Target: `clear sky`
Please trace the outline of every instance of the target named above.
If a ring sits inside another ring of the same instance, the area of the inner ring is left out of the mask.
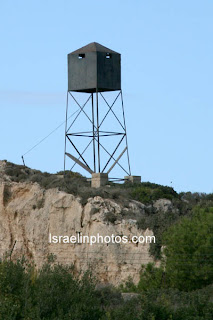
[[[132,174],[142,176],[142,181],[149,181],[166,185],[172,185],[178,191],[186,191],[213,192],[213,150],[212,146],[213,130],[213,99],[212,95],[213,81],[213,2],[209,0],[172,0],[98,1],[64,1],[44,0],[28,1],[24,0],[14,1],[6,1],[0,0],[0,38],[1,42],[0,59],[0,158],[21,164],[21,156],[65,119],[65,114],[67,83],[67,54],[91,42],[95,41],[122,54],[122,86],[124,97]],[[25,161],[28,166],[45,171],[55,172],[63,169],[64,135],[63,126],[57,132],[26,156]]]

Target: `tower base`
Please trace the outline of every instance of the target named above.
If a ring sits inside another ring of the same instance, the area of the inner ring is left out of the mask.
[[[93,173],[92,176],[91,183],[91,187],[96,188],[100,188],[102,186],[106,185],[108,181],[108,174],[106,173]]]
[[[126,176],[124,177],[125,181],[126,182],[137,183],[141,183],[141,176]]]

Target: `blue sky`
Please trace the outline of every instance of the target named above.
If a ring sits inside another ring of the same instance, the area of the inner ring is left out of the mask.
[[[213,130],[213,99],[212,95],[213,79],[213,40],[213,5],[212,1],[181,0],[177,1],[166,0],[158,1],[94,1],[39,1],[0,1],[0,27],[1,37],[0,66],[0,158],[17,163],[21,163],[21,156],[35,144],[61,123],[65,117],[67,81],[67,54],[91,42],[96,41],[122,54],[122,79],[131,165],[133,174],[142,176],[142,181],[149,181],[166,185],[171,185],[178,191],[188,191],[213,192],[213,172],[212,168],[213,152],[212,144]],[[44,171],[55,172],[63,169],[64,129],[62,126],[58,131],[27,155],[25,159],[27,165]]]

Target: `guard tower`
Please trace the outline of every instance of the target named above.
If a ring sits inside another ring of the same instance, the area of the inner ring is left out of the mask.
[[[66,157],[72,160],[71,170],[78,165],[92,175],[92,187],[99,187],[107,183],[109,174],[112,174],[114,167],[117,166],[127,175],[126,179],[131,176],[127,139],[123,100],[121,86],[121,55],[118,53],[95,42],[93,42],[75,51],[68,54],[68,84],[66,114],[65,141],[64,170],[66,169]],[[110,102],[106,96],[109,92],[114,93],[113,100]],[[126,157],[126,166],[120,163],[121,159]],[[75,118],[70,121],[73,116],[75,112]],[[87,143],[84,142],[87,138]],[[84,100],[82,101],[82,94]]]

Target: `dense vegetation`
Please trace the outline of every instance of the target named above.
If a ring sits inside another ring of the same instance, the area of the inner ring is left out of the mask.
[[[18,165],[8,162],[6,162],[5,174],[9,176],[12,181],[17,182],[38,182],[43,188],[47,189],[56,187],[65,192],[80,196],[82,199],[82,203],[86,202],[88,198],[98,195],[104,198],[109,198],[124,201],[127,199],[134,199],[146,204],[152,203],[152,201],[162,198],[171,199],[178,199],[179,195],[170,187],[166,187],[150,183],[143,183],[134,185],[130,183],[121,184],[111,183],[107,186],[99,189],[92,189],[90,186],[90,182],[83,176],[77,173],[69,171],[63,172],[59,172],[55,174],[52,174],[31,169],[22,165]]]
[[[126,184],[111,184],[99,190],[93,190],[89,187],[89,183],[85,178],[78,174],[67,172],[63,180],[61,172],[54,175],[7,163],[5,171],[12,181],[21,182],[37,182],[44,188],[56,187],[67,192],[80,196],[83,204],[91,196],[99,195],[106,198],[111,198],[128,206],[128,199],[134,199],[145,204],[145,212],[137,221],[138,227],[143,229],[148,227],[154,231],[158,243],[151,246],[151,253],[160,260],[160,266],[156,267],[154,263],[141,267],[140,282],[136,285],[130,280],[119,288],[107,287],[99,288],[94,278],[90,272],[77,276],[72,266],[66,267],[49,262],[40,270],[36,271],[33,265],[29,265],[24,261],[13,262],[6,260],[0,262],[0,320],[23,319],[81,320],[85,319],[114,320],[122,319],[135,320],[213,320],[213,194],[187,193],[176,193],[172,188],[150,183],[142,183],[138,185]],[[155,201],[162,198],[170,200],[172,205],[167,211],[157,210],[154,205]],[[123,298],[121,292],[134,292],[135,296],[126,302]],[[4,200],[6,204],[10,197],[10,190],[5,188]],[[106,217],[110,223],[114,223],[115,218],[111,212]]]
[[[45,264],[42,269],[38,272],[31,265],[27,265],[25,261],[18,261],[15,263],[5,260],[0,263],[0,320],[19,319],[82,319],[100,319],[103,313],[101,307],[100,298],[95,290],[95,284],[89,273],[85,274],[80,278],[73,275],[73,268],[57,265],[51,267],[50,263]]]
[[[28,265],[23,261],[12,262],[5,260],[0,262],[0,320],[35,320],[121,320],[211,320],[213,317],[213,284],[195,290],[185,292],[165,284],[162,276],[163,272],[162,268],[156,269],[150,264],[141,275],[141,280],[137,287],[129,282],[125,288],[117,289],[109,286],[97,288],[95,280],[89,272],[81,275],[76,275],[72,266],[68,267],[57,265],[51,266],[50,263],[45,264],[41,270],[36,271],[32,265]],[[126,301],[123,298],[121,292],[121,291],[135,290],[137,295]]]
[[[122,289],[126,291],[135,292],[139,293],[144,299],[150,298],[150,302],[148,310],[153,314],[153,318],[137,318],[140,319],[188,319],[213,319],[213,223],[213,207],[206,207],[195,206],[190,217],[184,217],[165,231],[162,238],[164,249],[160,267],[157,267],[152,263],[142,267],[139,284],[135,285],[130,280]]]

